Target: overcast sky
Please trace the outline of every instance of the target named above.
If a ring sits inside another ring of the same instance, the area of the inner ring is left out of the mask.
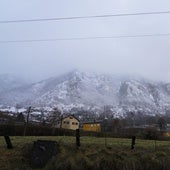
[[[23,43],[0,44],[0,73],[12,73],[30,79],[44,79],[48,77],[61,74],[70,70],[75,69],[117,74],[138,74],[145,77],[154,79],[170,81],[170,36],[165,37],[154,37],[132,38],[110,39],[84,40],[63,41],[45,42]],[[42,39],[59,38],[69,38],[99,36],[112,36],[127,35],[150,34],[159,34],[170,33],[170,14],[152,15],[117,17],[88,19],[37,22],[0,24],[0,41],[7,40]],[[164,11],[170,11],[170,0],[80,0],[25,0],[0,0],[0,21],[9,20],[63,17],[80,16],[113,14],[126,13]]]

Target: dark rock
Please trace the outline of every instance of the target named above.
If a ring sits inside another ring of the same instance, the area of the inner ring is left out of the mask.
[[[38,140],[34,142],[33,148],[31,156],[30,163],[32,168],[43,168],[52,157],[52,156],[56,155],[59,150],[59,146],[57,142],[53,141],[43,140]]]

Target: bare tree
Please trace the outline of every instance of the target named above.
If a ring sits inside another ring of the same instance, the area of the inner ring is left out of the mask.
[[[158,119],[158,123],[160,130],[160,131],[165,130],[166,130],[167,124],[165,119],[161,117]]]
[[[61,112],[58,108],[54,108],[52,112],[50,113],[49,118],[48,118],[50,123],[52,127],[55,126],[57,121],[61,119]]]

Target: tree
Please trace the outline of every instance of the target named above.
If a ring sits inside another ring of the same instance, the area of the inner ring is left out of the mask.
[[[58,120],[59,121],[61,118],[61,112],[58,108],[54,108],[49,117],[49,121],[52,127],[56,127],[55,126]]]
[[[25,119],[23,113],[19,113],[17,116],[16,120],[19,122],[25,122]]]
[[[166,130],[167,126],[166,120],[165,119],[161,117],[161,118],[158,119],[158,124],[160,131],[165,130]]]
[[[115,133],[117,133],[117,132],[121,125],[120,119],[117,118],[113,120],[113,128]]]

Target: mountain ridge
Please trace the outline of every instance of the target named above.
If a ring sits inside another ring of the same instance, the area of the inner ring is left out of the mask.
[[[75,70],[68,73],[60,76],[54,77],[40,81],[36,83],[28,84],[20,86],[16,88],[11,88],[10,90],[0,93],[0,105],[14,106],[18,104],[22,105],[24,107],[30,105],[37,107],[57,107],[63,110],[70,110],[74,108],[85,110],[96,110],[102,112],[105,106],[109,106],[114,113],[134,111],[141,111],[147,114],[165,114],[170,108],[170,83],[156,82],[142,78],[135,78],[123,76],[117,76],[109,74],[97,74]]]

